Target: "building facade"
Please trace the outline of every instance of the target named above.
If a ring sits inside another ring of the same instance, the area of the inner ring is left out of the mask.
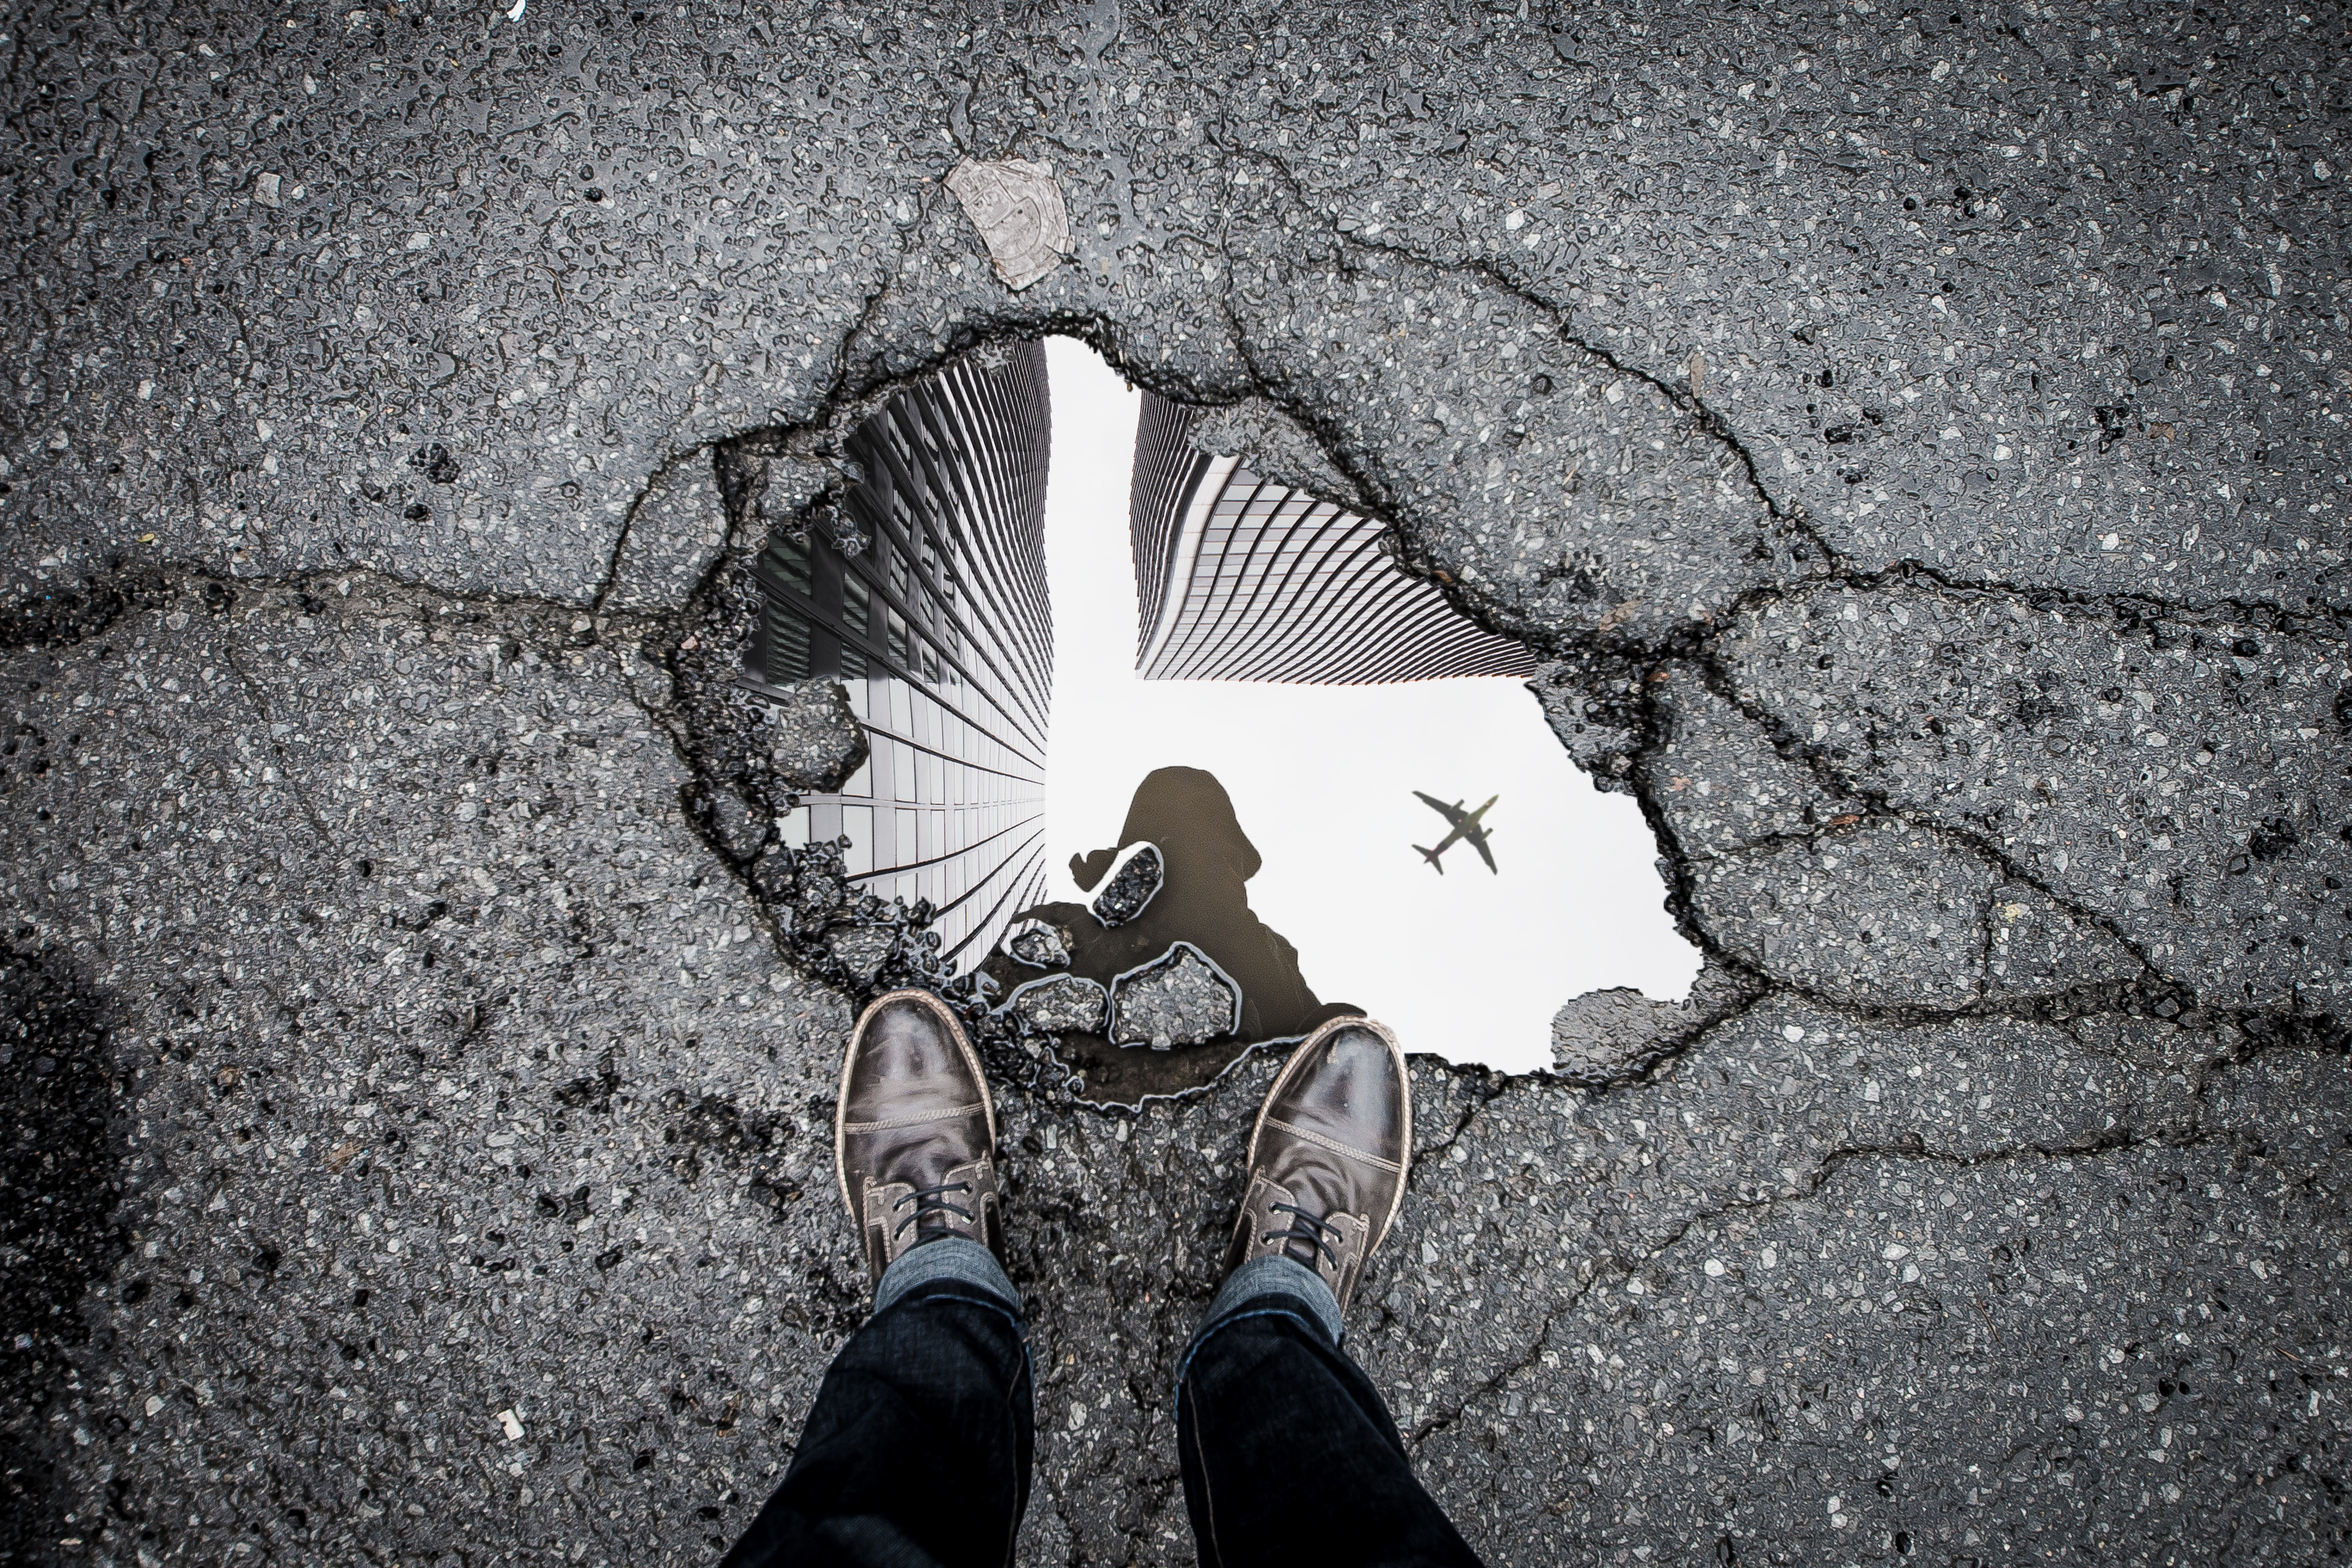
[[[864,548],[847,552],[815,531],[804,541],[775,537],[757,564],[765,601],[743,681],[756,691],[817,678],[840,681],[870,739],[870,758],[838,793],[809,796],[783,826],[788,843],[848,837],[847,867],[865,891],[934,904],[943,952],[969,966],[992,947],[1013,913],[1044,899],[1044,788],[1053,645],[1043,550],[1043,524],[1050,437],[1046,366],[1041,345],[1013,347],[993,364],[969,358],[895,398],[855,432],[845,449],[864,476],[844,499],[842,539],[863,535]]]
[[[1524,645],[1484,629],[1457,612],[1433,584],[1405,573],[1383,545],[1383,525],[1251,473],[1234,458],[1202,454],[1189,442],[1194,410],[1146,394],[1139,420],[1130,499],[1130,533],[1140,615],[1138,668],[1147,679],[1261,680],[1342,684],[1534,674],[1536,658]]]

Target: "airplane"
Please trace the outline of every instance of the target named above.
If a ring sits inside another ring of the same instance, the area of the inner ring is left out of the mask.
[[[1462,801],[1456,801],[1451,806],[1422,792],[1413,791],[1417,797],[1446,818],[1452,826],[1449,833],[1434,848],[1412,846],[1429,864],[1443,875],[1442,854],[1458,840],[1466,840],[1479,854],[1491,871],[1499,874],[1488,846],[1489,831],[1480,826],[1481,818],[1500,796],[1492,796],[1475,811],[1465,812]]]

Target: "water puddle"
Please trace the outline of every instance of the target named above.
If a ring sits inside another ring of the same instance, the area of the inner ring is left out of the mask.
[[[1247,886],[1262,861],[1216,776],[1193,767],[1155,769],[1136,788],[1115,845],[1073,858],[1069,877],[1081,889],[1098,889],[1089,901],[1055,900],[1022,912],[1046,928],[1068,961],[1045,968],[1027,963],[1020,941],[991,960],[989,972],[1010,992],[1049,973],[1066,973],[1105,987],[1108,1005],[1102,1027],[1061,1033],[1061,1051],[1085,1077],[1090,1097],[1125,1103],[1195,1088],[1212,1079],[1252,1043],[1302,1036],[1328,1016],[1363,1010],[1348,1003],[1320,1000],[1302,974],[1297,949],[1252,911]],[[1192,965],[1191,980],[1204,1016],[1219,1009],[1219,980],[1233,988],[1232,1027],[1169,1035],[1123,1024],[1138,1004],[1167,1013],[1152,967],[1180,943],[1190,945],[1211,972]],[[1151,892],[1133,918],[1110,924],[1132,901],[1119,878]],[[1139,847],[1145,852],[1106,879],[1120,852]]]

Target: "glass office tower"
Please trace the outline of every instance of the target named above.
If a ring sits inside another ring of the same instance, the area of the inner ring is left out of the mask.
[[[841,536],[863,535],[865,547],[850,553],[815,530],[805,542],[774,538],[757,566],[765,599],[745,679],[753,689],[815,679],[840,680],[870,739],[871,757],[837,794],[806,796],[784,831],[791,844],[848,837],[847,865],[861,888],[885,898],[930,899],[944,953],[969,966],[992,947],[1012,913],[1044,899],[1044,787],[1053,642],[1042,546],[1050,429],[1044,349],[1034,342],[967,359],[889,401],[846,444],[864,477],[845,497]]]
[[[1312,683],[1371,683],[1476,676],[1533,676],[1536,658],[1524,645],[1488,631],[1456,612],[1433,584],[1405,573],[1383,547],[1383,525],[1253,474],[1234,458],[1202,454],[1188,440],[1194,410],[1146,394],[1140,416],[1130,498],[1130,533],[1140,616],[1138,668],[1148,679],[1270,680]]]

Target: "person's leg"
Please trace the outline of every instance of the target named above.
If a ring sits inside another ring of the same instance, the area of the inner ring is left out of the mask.
[[[979,1568],[1006,1563],[1027,1496],[1033,1440],[1032,1384],[1016,1294],[992,1256],[974,1241],[950,1237],[907,1252],[885,1273],[873,1316],[843,1348],[826,1373],[783,1481],[725,1561],[724,1568],[787,1563],[901,1563]]]
[[[1178,1365],[1178,1439],[1187,1504],[1203,1568],[1252,1568],[1310,1562],[1322,1564],[1471,1565],[1479,1561],[1412,1473],[1394,1423],[1370,1380],[1339,1348],[1344,1304],[1400,1205],[1411,1148],[1410,1100],[1402,1053],[1386,1029],[1359,1019],[1328,1023],[1300,1047],[1271,1089],[1251,1142],[1246,1194],[1229,1256],[1230,1274]]]
[[[875,1310],[829,1368],[784,1480],[725,1560],[724,1568],[790,1564],[905,1565],[908,1568],[995,1568],[1008,1563],[1027,1498],[1033,1442],[1032,1382],[1018,1296],[998,1263],[1002,1239],[993,1159],[994,1121],[981,1068],[950,1012],[924,993],[893,993],[861,1016],[845,1059],[836,1124],[837,1166],[876,1289]]]

